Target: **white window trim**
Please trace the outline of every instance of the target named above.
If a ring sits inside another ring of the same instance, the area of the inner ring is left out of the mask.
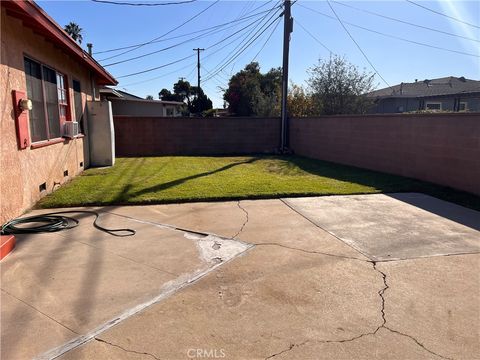
[[[459,111],[468,111],[468,102],[464,101],[466,102],[459,102],[459,109],[461,105],[464,104],[465,108],[462,110]]]
[[[440,105],[440,108],[438,109],[432,109],[432,110],[436,110],[441,111],[442,109],[442,103],[440,102],[425,102],[425,110],[429,110],[431,109],[428,109],[428,105]]]

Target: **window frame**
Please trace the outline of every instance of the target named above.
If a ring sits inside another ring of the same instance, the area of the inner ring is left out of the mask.
[[[468,111],[468,102],[466,101],[460,101],[458,107],[458,111]],[[460,108],[462,104],[463,106],[464,104],[464,109],[462,109]]]
[[[425,104],[425,110],[438,111],[442,111],[442,102],[426,101]],[[431,105],[439,105],[439,109],[429,109],[428,106]]]
[[[61,72],[57,71],[56,72],[56,78],[62,78],[64,87],[63,88],[59,87],[59,85],[57,82],[57,98],[59,110],[59,116],[61,125],[62,127],[64,123],[66,121],[72,121],[70,100],[69,87],[69,83],[67,75]],[[60,99],[58,99],[58,92],[61,91],[65,93],[65,103],[60,102]],[[62,113],[60,110],[63,107],[65,111],[65,115],[63,116],[64,120],[62,122]]]
[[[71,121],[71,106],[70,91],[68,77],[65,73],[58,70],[54,67],[48,65],[34,57],[26,53],[23,53],[24,64],[26,60],[39,64],[41,76],[41,83],[44,119],[46,128],[46,139],[33,141],[31,133],[30,136],[32,149],[42,147],[46,145],[59,143],[65,141],[62,135],[63,126],[65,121],[70,121]],[[52,137],[50,128],[47,105],[46,92],[44,74],[44,67],[55,72],[56,88],[56,98],[58,117],[60,128],[60,136]],[[60,104],[60,100],[58,97],[58,92],[59,88],[58,79],[59,75],[63,77],[64,83],[64,89],[66,97],[66,104]],[[60,110],[60,106],[65,106],[66,113],[63,122]],[[26,88],[28,88],[27,83],[27,78],[25,64],[24,66],[25,82]],[[27,98],[31,95],[27,93]]]
[[[82,88],[82,83],[79,79],[75,78],[72,77],[72,80],[71,85],[72,83],[73,101],[71,107],[74,110],[75,116],[71,116],[72,121],[78,122],[79,130],[79,134],[85,134],[85,115],[83,103]],[[77,102],[75,96],[76,92],[74,84],[76,81],[79,85],[79,89],[78,93],[80,96],[80,108],[82,109],[82,113],[80,119],[78,118],[77,109]]]

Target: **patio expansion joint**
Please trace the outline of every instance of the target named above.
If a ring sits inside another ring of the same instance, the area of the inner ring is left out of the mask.
[[[56,359],[64,354],[93,340],[102,341],[98,336],[123,322],[128,319],[161,302],[167,299],[186,288],[192,285],[219,267],[224,265],[242,256],[256,246],[247,243],[248,247],[234,256],[224,261],[217,263],[202,271],[191,274],[191,276],[178,282],[174,282],[167,287],[162,289],[158,295],[147,301],[137,305],[132,308],[126,310],[114,318],[102,324],[88,333],[82,335],[80,334],[76,337],[65,343],[39,355],[34,359],[51,360]],[[149,355],[157,359],[154,355],[146,353],[143,355]],[[116,346],[112,342],[111,346]],[[238,240],[231,240],[239,242]],[[131,352],[134,353],[133,349]]]
[[[125,348],[121,346],[97,337],[94,337],[94,341],[95,340],[106,345],[114,347],[122,350],[125,352],[131,353],[139,355],[145,355],[157,360],[160,360],[160,358],[150,353],[134,350]]]
[[[258,246],[276,246],[287,249],[306,253],[313,254],[321,255],[343,259],[349,260],[353,260],[363,262],[370,263],[373,261],[366,259],[364,259],[342,255],[335,254],[329,253],[313,250],[309,250],[301,248],[293,247],[278,243],[272,242],[264,243],[252,243],[253,245]]]
[[[37,308],[25,301],[21,299],[2,288],[1,291],[20,302],[29,307],[35,311],[46,317],[59,325],[64,328],[76,335],[81,335],[76,331],[57,320],[51,316],[43,312]]]
[[[286,200],[282,198],[280,199],[279,199],[282,203],[295,213],[303,218],[316,227],[332,236],[342,243],[348,246],[363,256],[369,259],[370,257],[366,254],[361,251],[357,248],[346,242],[334,233],[324,228],[311,219],[286,201]]]
[[[100,249],[112,255],[126,260],[137,264],[141,266],[147,267],[162,273],[164,273],[168,274],[172,276],[177,276],[179,275],[168,271],[148,264],[143,262],[140,262],[136,260],[126,256],[117,253],[112,251],[106,250],[95,245],[78,240],[73,240],[84,245],[89,246],[96,249]]]
[[[390,287],[387,281],[387,274],[377,268],[377,262],[375,261],[352,258],[352,259],[367,262],[372,264],[373,270],[381,275],[383,283],[383,287],[378,292],[381,302],[380,310],[382,322],[374,331],[363,333],[350,338],[337,340],[306,340],[300,343],[291,343],[287,348],[280,351],[265,358],[267,360],[283,354],[309,343],[325,344],[332,343],[343,343],[352,342],[367,336],[375,336],[378,332],[382,328],[395,334],[409,338],[418,346],[430,354],[442,359],[453,360],[450,358],[439,354],[433,351],[428,348],[416,338],[410,335],[393,329],[387,326],[385,307],[386,300],[384,296],[385,293]],[[329,255],[334,256],[336,255],[326,254]]]

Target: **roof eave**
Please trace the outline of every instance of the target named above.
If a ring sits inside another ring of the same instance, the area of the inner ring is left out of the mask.
[[[95,74],[99,85],[117,85],[118,81],[85,51],[41,8],[36,3],[30,0],[24,1],[2,1],[1,4],[15,16],[23,20],[25,25],[33,28],[74,57],[84,62]]]

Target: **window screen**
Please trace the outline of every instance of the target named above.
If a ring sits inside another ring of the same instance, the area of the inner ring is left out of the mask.
[[[27,92],[27,96],[32,102],[32,110],[29,111],[30,129],[31,138],[32,142],[40,141],[48,139],[47,129],[47,125],[45,117],[44,99],[42,86],[41,65],[38,63],[25,57],[24,62],[26,78]]]

